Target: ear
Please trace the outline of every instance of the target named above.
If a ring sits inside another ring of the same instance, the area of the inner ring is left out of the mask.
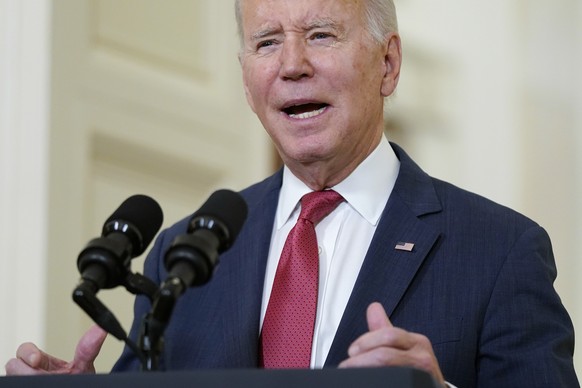
[[[244,53],[239,53],[238,56],[239,63],[242,71],[243,85],[247,102],[250,107],[252,111],[256,113],[253,100],[249,88],[249,73],[248,75],[249,70],[245,67],[245,61],[243,57]]]
[[[385,72],[382,83],[381,92],[384,97],[390,96],[396,88],[399,80],[402,58],[401,40],[397,33],[392,33],[387,40],[385,48],[384,58],[385,66]]]

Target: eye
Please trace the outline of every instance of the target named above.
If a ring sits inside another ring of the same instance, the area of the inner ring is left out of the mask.
[[[332,37],[332,35],[328,33],[322,32],[317,32],[313,34],[312,33],[311,39],[313,40],[317,40],[326,39]]]
[[[266,41],[262,41],[257,44],[257,49],[259,49],[272,46],[276,43],[272,40],[264,40]]]

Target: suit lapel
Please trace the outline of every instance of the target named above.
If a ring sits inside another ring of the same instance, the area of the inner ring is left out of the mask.
[[[439,232],[426,225],[419,217],[426,214],[440,211],[441,208],[431,180],[402,150],[393,145],[401,162],[401,166],[395,187],[385,208],[376,232],[367,253],[355,285],[342,318],[326,361],[326,366],[335,366],[347,357],[347,349],[354,340],[367,331],[366,310],[369,304],[376,301],[383,305],[389,316],[396,308],[412,282],[415,275],[439,237]],[[396,245],[402,242],[415,244],[411,251],[395,249]]]

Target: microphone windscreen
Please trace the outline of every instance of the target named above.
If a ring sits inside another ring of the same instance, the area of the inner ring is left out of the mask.
[[[209,216],[220,220],[227,228],[230,235],[229,246],[233,243],[241,229],[246,219],[248,210],[247,204],[241,195],[233,191],[224,189],[214,192],[195,214],[194,217],[203,216]]]
[[[155,200],[148,196],[144,195],[133,195],[125,200],[106,221],[105,225],[113,221],[124,221],[135,226],[140,233],[142,238],[142,242],[141,246],[135,247],[134,256],[138,256],[142,254],[153,239],[163,223],[163,213],[161,207]]]

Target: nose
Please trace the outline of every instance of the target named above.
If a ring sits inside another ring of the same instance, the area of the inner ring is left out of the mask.
[[[280,77],[285,80],[298,80],[311,77],[313,74],[313,68],[309,56],[309,52],[305,42],[301,39],[289,38],[284,41],[282,49],[280,53]]]

